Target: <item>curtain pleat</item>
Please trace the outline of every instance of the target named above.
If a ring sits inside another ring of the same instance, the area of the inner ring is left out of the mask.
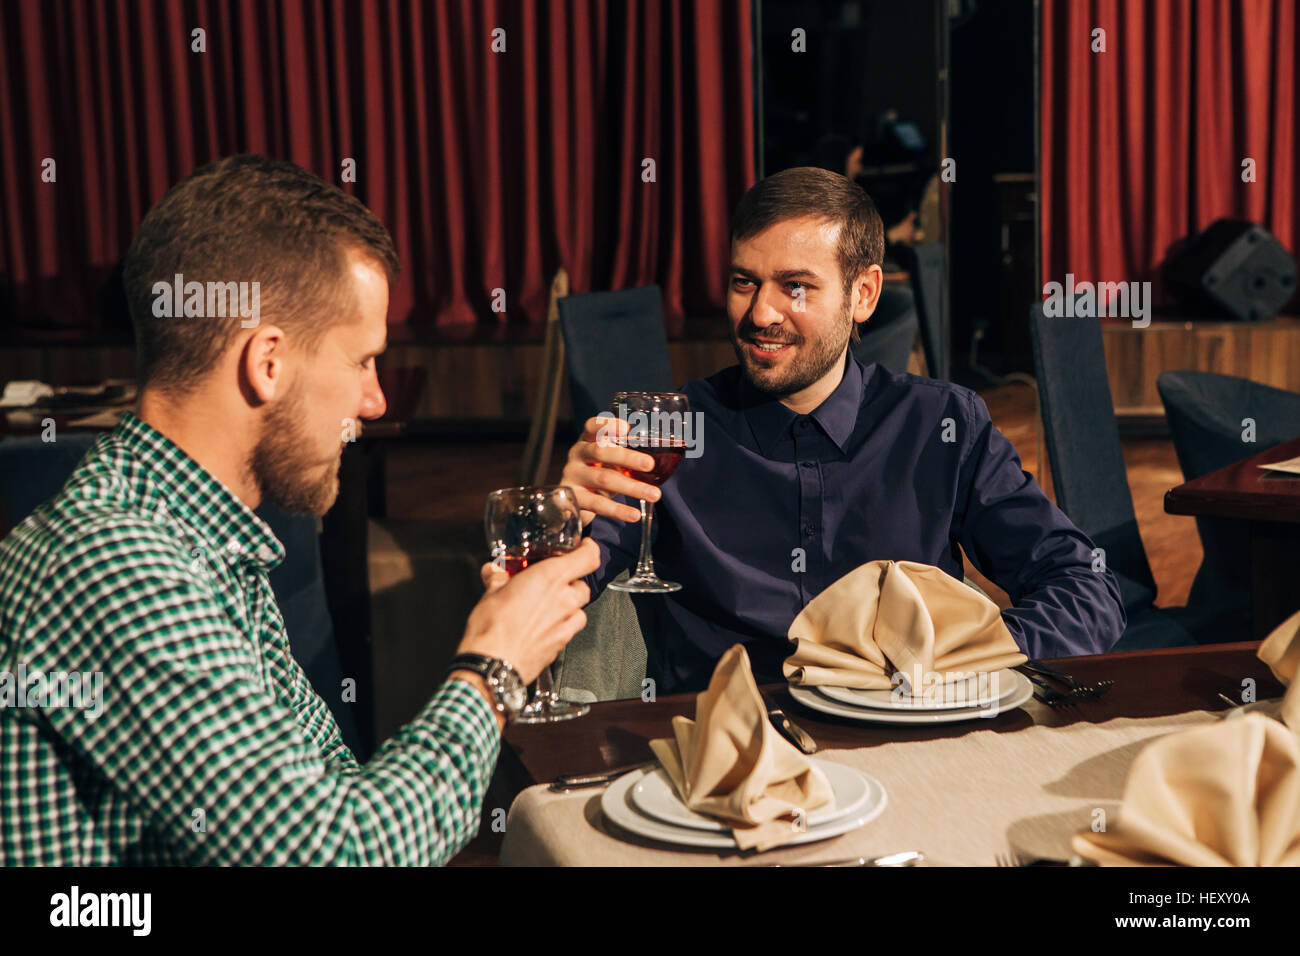
[[[1225,216],[1263,223],[1293,255],[1300,251],[1300,195],[1297,191],[1297,29],[1295,0],[1046,0],[1042,7],[1041,129],[1042,133],[1042,253],[1044,281],[1062,281],[1067,272],[1080,281],[1153,281],[1172,245]],[[1092,51],[1093,30],[1105,30],[1106,52]],[[1242,181],[1245,159],[1255,160],[1255,182]]]
[[[0,51],[7,64],[0,86],[0,280],[9,284],[17,319],[26,325],[99,332],[112,325],[106,297],[115,268],[146,211],[171,186],[201,164],[237,152],[258,152],[292,160],[360,198],[387,224],[402,260],[404,274],[391,299],[390,322],[447,327],[544,321],[550,277],[563,264],[576,292],[661,284],[671,329],[686,315],[717,315],[724,311],[728,215],[754,179],[750,3],[745,0],[544,0],[523,4],[509,0],[366,0],[121,0],[19,0],[0,5]],[[57,183],[40,182],[45,157],[57,161]],[[205,29],[206,53],[192,51],[193,29]],[[492,51],[492,30],[505,29],[506,52]],[[341,181],[344,160],[355,160],[356,183]],[[491,309],[495,289],[505,289],[506,313]],[[655,161],[654,183],[642,180],[645,159]]]

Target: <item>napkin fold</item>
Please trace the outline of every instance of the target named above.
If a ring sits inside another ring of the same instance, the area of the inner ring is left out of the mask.
[[[1300,734],[1300,684],[1295,681],[1296,672],[1300,665],[1300,610],[1272,631],[1261,645],[1257,653],[1258,658],[1269,666],[1275,677],[1288,688],[1284,696],[1279,713],[1280,717],[1294,733]]]
[[[992,600],[937,567],[911,561],[874,560],[844,575],[809,603],[793,622],[787,636],[798,645],[782,667],[790,684],[888,690],[895,684],[894,673],[904,674],[912,697],[923,697],[936,688],[981,673],[996,672],[1026,661]]]
[[[824,774],[773,728],[752,674],[749,658],[742,644],[733,646],[719,661],[707,689],[697,696],[695,720],[678,716],[672,722],[673,737],[651,741],[651,748],[669,776],[679,796],[691,810],[717,818],[730,825],[739,848],[765,850],[789,842],[806,829],[807,814],[830,803],[834,794]]]
[[[1116,825],[1105,833],[1081,832],[1072,839],[1075,853],[1104,865],[1300,866],[1300,693],[1294,680],[1300,661],[1300,611],[1273,631],[1256,653],[1287,688],[1279,714],[1281,721],[1260,713],[1243,713],[1211,726],[1164,736],[1142,749],[1129,773]]]
[[[1300,740],[1281,722],[1260,714],[1247,714],[1212,726],[1171,734],[1155,741],[1140,752],[1130,771],[1117,821],[1107,832],[1076,834],[1072,841],[1075,853],[1104,865],[1271,866],[1300,866]]]

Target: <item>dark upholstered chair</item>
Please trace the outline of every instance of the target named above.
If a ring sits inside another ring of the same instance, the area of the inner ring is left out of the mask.
[[[1030,310],[1034,359],[1046,442],[1058,507],[1104,552],[1107,565],[1118,579],[1129,626],[1113,650],[1135,650],[1233,639],[1216,633],[1185,608],[1155,608],[1156,586],[1138,529],[1107,377],[1099,320],[1092,318],[1046,318],[1040,304]]]
[[[672,391],[675,387],[668,351],[661,295],[657,285],[618,291],[566,296],[558,299],[559,320],[563,334],[565,363],[569,378],[575,427],[580,431],[586,420],[607,409],[614,394],[621,391]]]

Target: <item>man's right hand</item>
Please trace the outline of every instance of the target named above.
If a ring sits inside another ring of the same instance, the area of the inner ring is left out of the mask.
[[[489,591],[478,603],[469,618],[458,653],[475,653],[505,660],[513,666],[524,682],[531,683],[585,625],[587,617],[581,609],[590,600],[590,590],[582,578],[598,570],[601,552],[595,542],[588,539],[572,552],[543,560],[510,577],[489,563],[482,572]]]
[[[559,484],[573,488],[577,497],[584,527],[598,514],[631,523],[641,521],[640,510],[613,500],[616,493],[656,503],[661,495],[659,488],[623,474],[618,468],[647,473],[654,468],[654,459],[649,455],[610,443],[612,439],[625,434],[630,427],[626,421],[613,417],[592,417],[585,423],[583,436],[571,447]]]

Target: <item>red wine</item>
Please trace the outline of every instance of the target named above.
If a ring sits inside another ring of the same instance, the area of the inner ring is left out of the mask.
[[[656,486],[662,485],[675,472],[683,457],[687,447],[684,441],[631,439],[623,437],[613,440],[614,445],[631,449],[651,456],[654,460],[654,467],[648,472],[633,471],[622,467],[618,469],[625,475]]]
[[[570,549],[551,545],[537,545],[497,557],[494,563],[512,577],[530,565],[547,558],[558,556],[568,553]]]

